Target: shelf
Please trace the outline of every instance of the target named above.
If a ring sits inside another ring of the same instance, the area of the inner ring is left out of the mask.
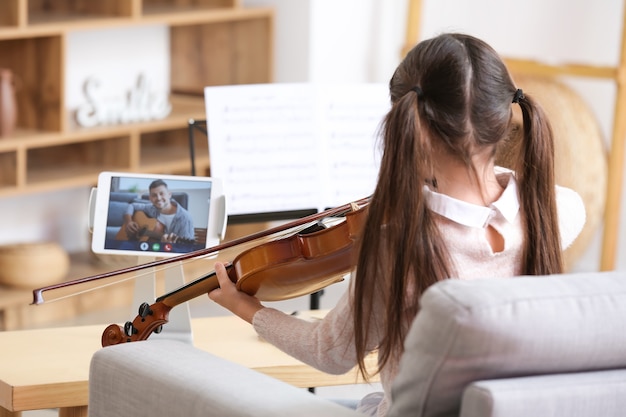
[[[87,141],[118,135],[130,134],[134,132],[147,132],[186,127],[190,118],[201,119],[206,118],[204,99],[200,97],[177,95],[172,95],[169,100],[172,105],[172,112],[164,119],[138,123],[122,124],[89,128],[84,128],[76,126],[69,127],[66,132],[53,132],[41,130],[18,128],[11,137],[0,138],[0,151],[24,148],[47,147],[51,145]]]
[[[188,131],[188,128],[182,129],[155,132],[142,134],[140,138],[140,165],[144,167],[169,167],[168,170],[180,170],[182,161],[183,168],[190,169],[191,165]],[[203,165],[208,165],[209,156],[208,151],[208,142],[205,137],[204,140],[196,140],[194,150],[196,163],[200,162]]]
[[[104,311],[117,307],[126,307],[130,311],[134,286],[133,279],[132,280],[101,288],[96,291],[88,292],[51,303],[35,306],[30,305],[33,299],[32,290],[22,288],[6,286],[0,286],[0,331],[19,330],[30,328],[55,325],[56,321],[70,319],[76,316],[97,311]],[[133,257],[115,258],[115,262],[109,261],[104,257],[99,257],[90,252],[70,253],[70,267],[65,280],[68,281],[111,271],[112,269],[133,266],[135,261],[127,259]]]
[[[126,169],[131,166],[130,137],[115,137],[104,139],[78,142],[38,148],[32,148],[27,151],[27,185],[31,184],[35,185],[42,182],[56,182],[68,177],[94,175],[103,170],[113,170]]]
[[[28,24],[35,24],[52,20],[62,19],[65,17],[72,17],[73,19],[89,17],[132,17],[132,6],[133,2],[128,0],[101,0],[97,1],[89,0],[28,0],[27,4],[28,20]]]
[[[206,118],[203,90],[205,86],[238,83],[271,82],[273,10],[266,8],[244,9],[237,0],[0,0],[0,68],[9,68],[17,77],[18,126],[11,137],[0,138],[0,198],[86,186],[95,186],[100,172],[105,170],[162,174],[192,174],[187,122]],[[146,122],[84,128],[76,125],[72,112],[65,108],[66,47],[68,34],[78,31],[130,27],[143,25],[166,25],[170,27],[172,74],[171,112],[166,118]],[[0,330],[40,324],[56,318],[68,318],[94,309],[95,296],[86,295],[36,315],[15,303],[26,293],[15,290],[0,298],[0,304],[13,303],[10,307],[0,306]],[[195,175],[211,175],[207,137],[196,135],[194,151]],[[127,297],[116,297],[127,289],[123,285],[120,289],[106,294],[121,302],[128,302]]]
[[[66,187],[93,184],[101,170],[136,171],[170,174],[182,173],[191,174],[191,168],[188,133],[188,122],[190,118],[201,119],[205,117],[203,98],[173,95],[170,100],[172,104],[172,113],[164,119],[156,121],[92,128],[76,128],[56,133],[19,129],[13,137],[0,140],[0,196],[17,193],[22,190],[41,191],[60,185]],[[196,165],[204,173],[209,169],[208,141],[197,139],[195,149]],[[25,162],[27,167],[21,183],[18,166],[18,150],[26,155]],[[138,137],[138,147],[130,137]]]
[[[172,62],[172,92],[202,95],[205,86],[216,85],[251,84],[266,82],[271,76],[270,48],[271,22],[263,19],[256,19],[205,25],[177,26],[171,28],[171,50],[176,52],[181,58]],[[189,65],[190,60],[196,60],[198,65]]]
[[[62,35],[73,31],[107,29],[117,27],[128,27],[146,25],[160,25],[179,26],[260,19],[273,18],[273,9],[265,7],[254,8],[234,7],[184,6],[162,5],[148,8],[144,15],[138,12],[131,15],[124,14],[86,13],[63,9],[44,13],[36,12],[28,17],[16,19],[26,21],[22,24],[10,17],[10,11],[5,14],[1,11],[8,7],[8,3],[2,3],[10,0],[1,0],[0,5],[0,40],[21,39],[48,36]]]
[[[73,0],[1,0],[0,5],[0,68],[8,68],[15,74],[18,117],[16,130],[11,137],[0,138],[0,197],[95,184],[99,171],[108,170],[179,174],[191,174],[188,136],[188,120],[206,118],[203,90],[206,86],[272,82],[272,64],[273,10],[268,8],[246,8],[241,6],[241,0]],[[73,113],[65,108],[65,51],[68,35],[77,31],[129,27],[156,24],[168,25],[170,29],[171,77],[171,113],[162,120],[86,128],[76,125]],[[196,173],[208,176],[210,167],[207,140],[198,138],[195,151]]]
[[[144,16],[153,15],[169,15],[173,13],[188,12],[196,12],[200,10],[210,10],[235,8],[239,7],[239,0],[216,0],[176,1],[150,0],[144,0],[142,4],[142,13]]]
[[[0,189],[7,188],[13,188],[17,186],[17,164],[18,156],[17,151],[5,151],[7,152],[0,151]]]
[[[18,27],[20,24],[19,18],[20,20],[19,0],[3,0],[0,4],[0,28],[5,28]]]

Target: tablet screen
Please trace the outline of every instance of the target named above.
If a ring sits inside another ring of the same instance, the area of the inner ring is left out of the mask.
[[[92,250],[97,253],[110,254],[126,254],[152,256],[172,256],[218,245],[225,226],[224,196],[221,187],[221,182],[212,178],[202,177],[104,172],[100,173],[93,210],[93,227]]]

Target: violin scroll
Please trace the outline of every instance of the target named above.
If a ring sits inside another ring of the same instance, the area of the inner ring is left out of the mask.
[[[101,338],[101,345],[104,347],[122,343],[125,339],[124,330],[122,327],[116,324],[112,324],[107,326],[104,331]]]
[[[116,324],[112,324],[106,327],[101,338],[101,345],[104,347],[127,342],[131,342],[145,340],[153,333],[160,333],[162,329],[163,325],[167,323],[169,312],[172,307],[168,306],[161,302],[157,302],[152,305],[143,302],[139,308],[137,317],[131,322],[127,321],[123,327]]]

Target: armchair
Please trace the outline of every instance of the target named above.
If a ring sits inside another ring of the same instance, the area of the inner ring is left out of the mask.
[[[422,307],[407,337],[399,374],[393,384],[390,417],[410,416],[513,417],[521,416],[616,417],[626,413],[626,272],[601,272],[469,281],[449,280],[433,285],[422,296]],[[346,417],[360,414],[305,391],[219,358],[180,342],[163,339],[105,347],[93,356],[90,371],[89,415],[93,417],[173,415],[196,416],[329,416]]]

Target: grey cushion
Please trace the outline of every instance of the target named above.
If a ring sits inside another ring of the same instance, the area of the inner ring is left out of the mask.
[[[460,417],[562,417],[624,417],[626,410],[626,369],[617,370],[535,376],[483,381],[472,383],[464,392]]]
[[[449,280],[436,284],[427,290],[422,299],[422,311],[418,314],[405,342],[405,353],[402,358],[399,373],[393,384],[389,417],[410,416],[454,416],[459,414],[463,390],[473,381],[511,377],[620,368],[626,368],[626,272],[584,273],[559,276],[480,280]]]

